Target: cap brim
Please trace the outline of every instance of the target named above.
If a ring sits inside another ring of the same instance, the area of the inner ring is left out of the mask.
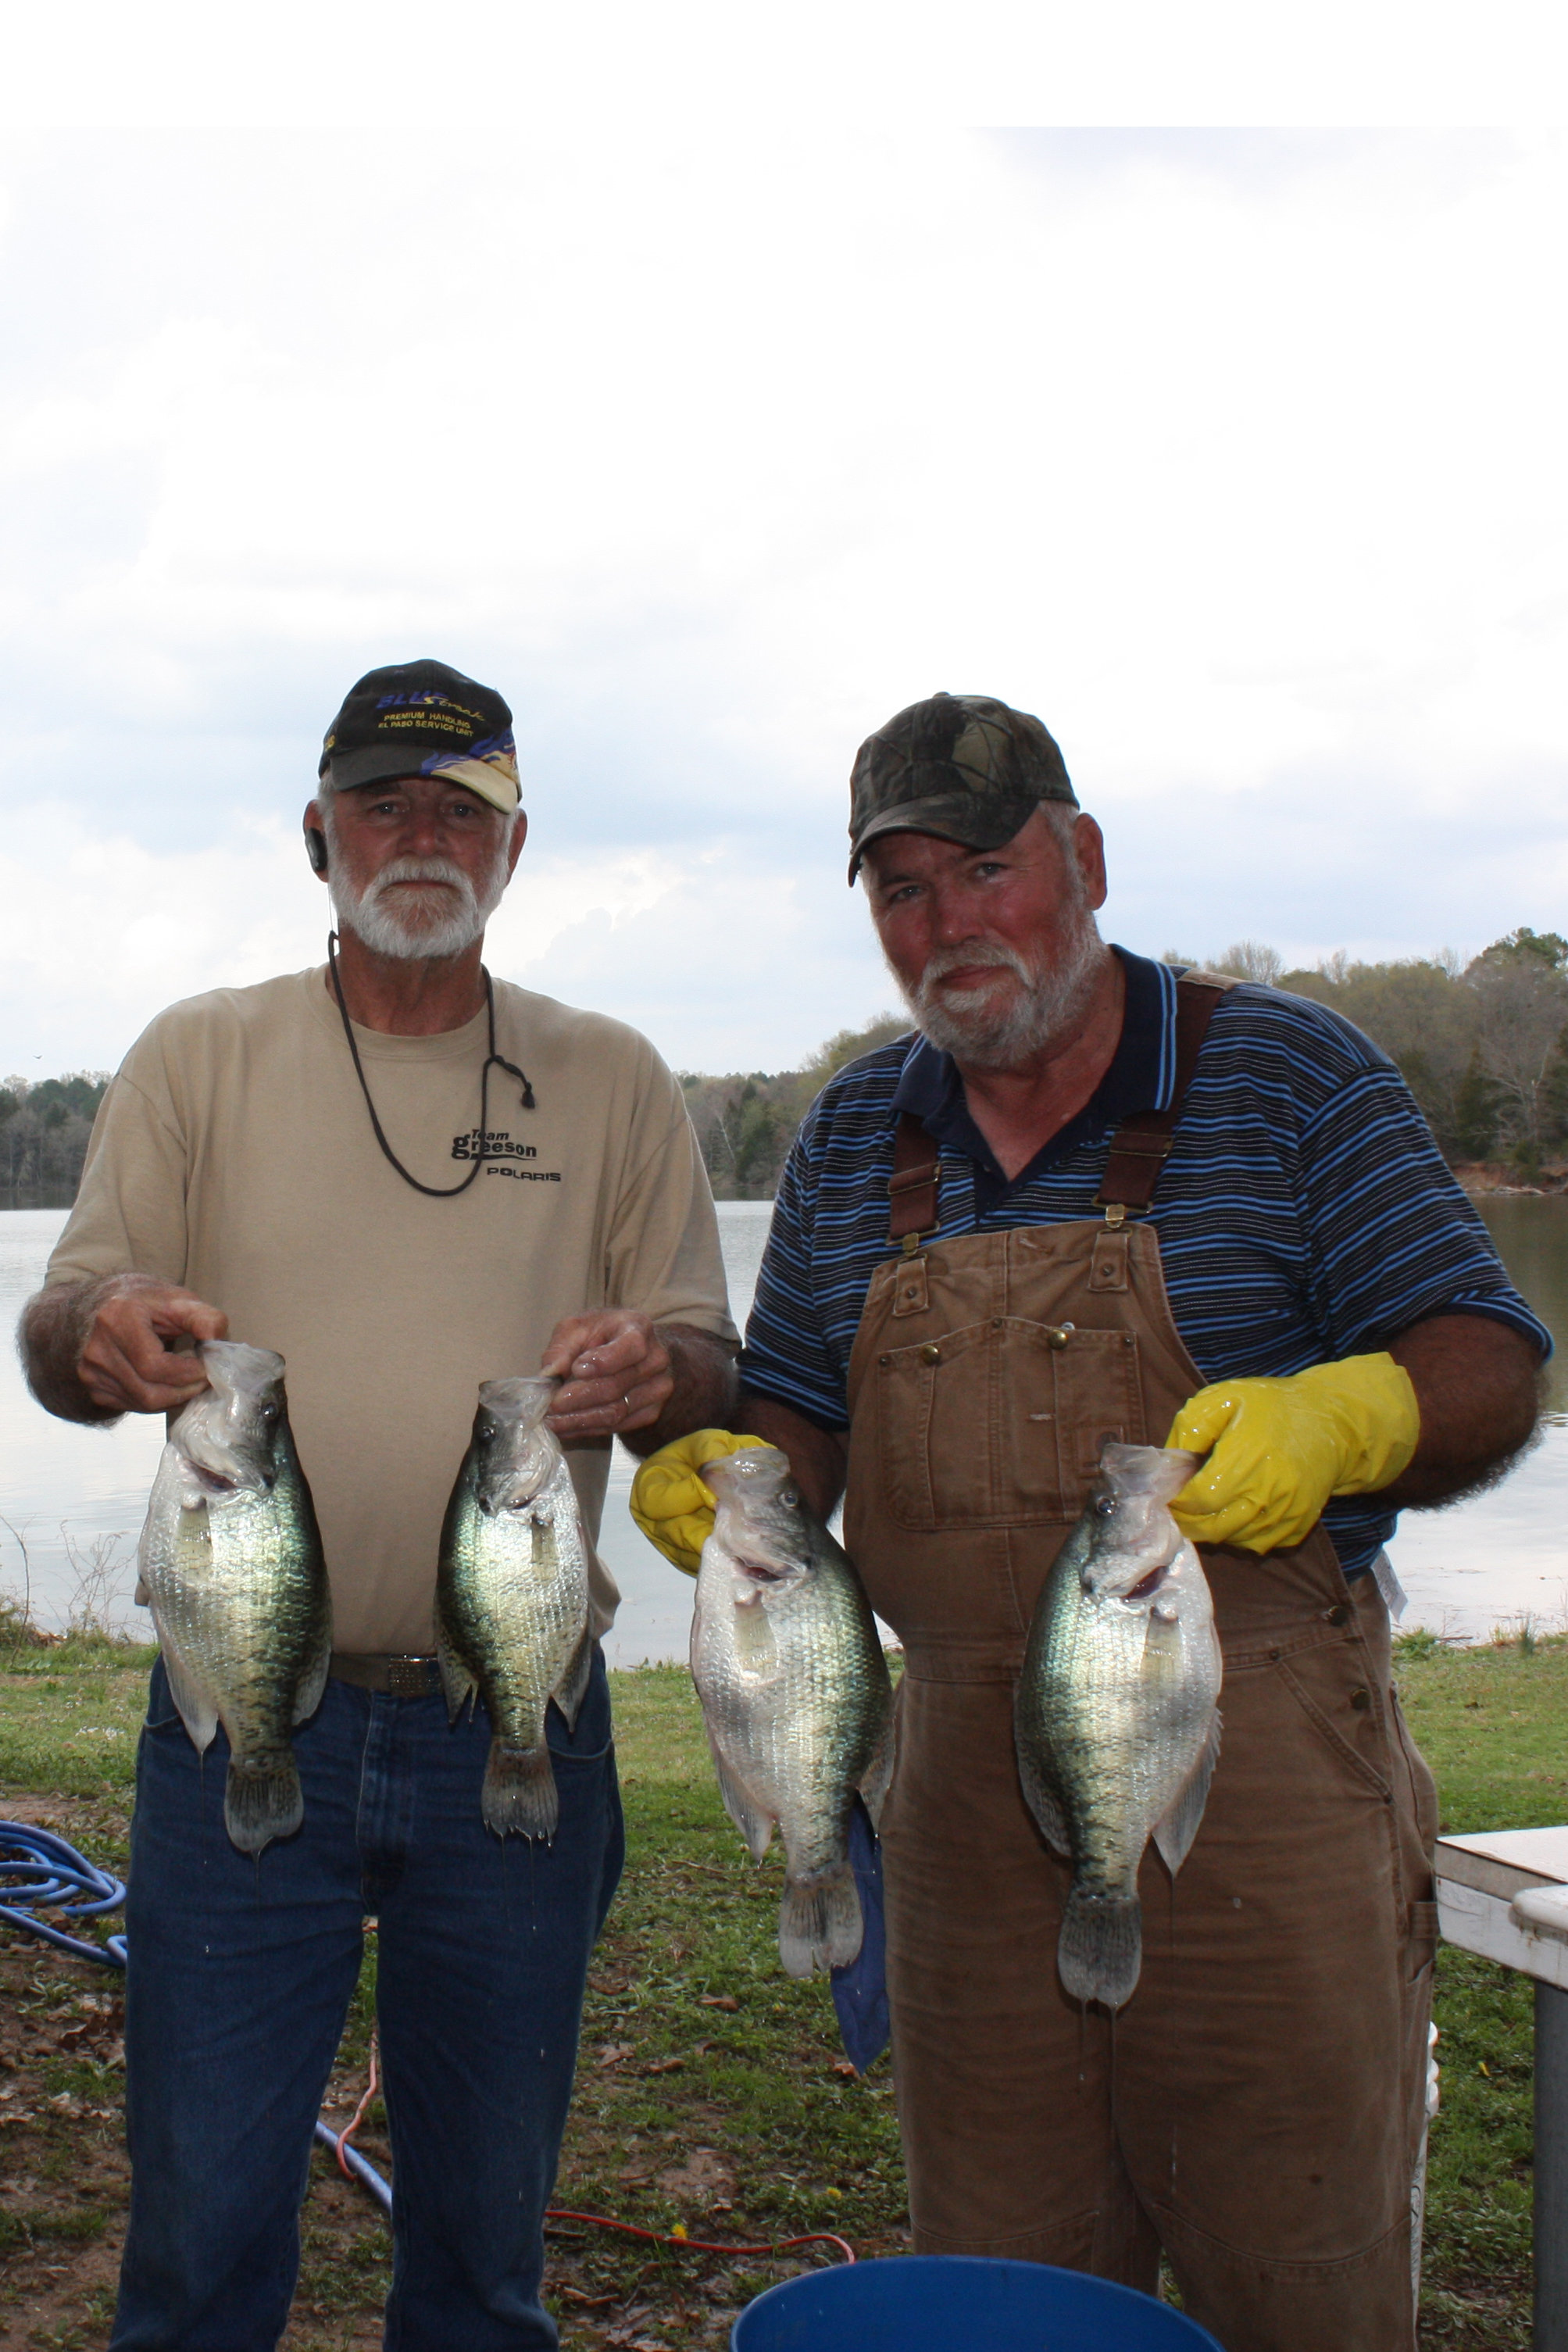
[[[328,759],[321,771],[321,777],[332,791],[343,791],[399,779],[422,777],[431,772],[411,759],[411,746],[374,745]],[[514,814],[519,803],[520,791],[517,782],[490,762],[481,760],[451,761],[434,772],[444,780],[469,790],[505,814]]]
[[[902,803],[877,813],[852,838],[848,880],[852,887],[867,845],[888,833],[909,831],[927,835],[977,850],[997,848],[1012,839],[1043,800],[1061,796],[1033,793],[1024,799],[988,802],[984,815],[973,796],[940,795]]]

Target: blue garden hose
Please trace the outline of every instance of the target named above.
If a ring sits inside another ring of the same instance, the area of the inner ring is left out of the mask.
[[[34,1935],[55,1947],[107,1966],[124,1969],[126,1947],[123,1935],[111,1936],[105,1946],[72,1935],[31,1916],[34,1908],[57,1909],[69,1917],[83,1919],[113,1911],[123,1906],[124,1884],[89,1863],[68,1843],[45,1829],[11,1822],[0,1822],[0,1920]]]
[[[117,1933],[101,1944],[69,1933],[32,1916],[39,1908],[56,1909],[68,1918],[84,1920],[120,1909],[126,1895],[123,1883],[88,1862],[74,1847],[55,1833],[33,1825],[0,1821],[0,1921],[34,1936],[64,1951],[122,1971],[126,1965],[126,1937]],[[392,2196],[389,2183],[351,2144],[344,2147],[329,2125],[318,2119],[314,2137],[332,2150],[390,2214]]]

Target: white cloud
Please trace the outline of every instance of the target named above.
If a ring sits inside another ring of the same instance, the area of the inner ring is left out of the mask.
[[[1113,926],[1135,944],[1424,947],[1559,919],[1568,744],[1568,499],[1560,427],[1568,151],[1561,138],[1183,136],[769,132],[594,139],[413,152],[366,137],[60,138],[12,158],[0,297],[30,328],[0,359],[0,629],[4,887],[18,921],[0,946],[0,1031],[25,1051],[109,1062],[156,998],[316,956],[320,916],[292,836],[326,720],[350,678],[376,661],[434,651],[501,684],[514,702],[534,824],[527,881],[496,942],[521,977],[639,1017],[677,1061],[774,1066],[887,998],[840,866],[848,761],[871,725],[936,686],[998,692],[1044,715],[1113,840]]]

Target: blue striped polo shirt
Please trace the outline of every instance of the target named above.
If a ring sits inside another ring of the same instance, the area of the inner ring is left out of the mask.
[[[1152,1207],[1175,1323],[1205,1380],[1284,1373],[1381,1348],[1412,1323],[1441,1312],[1472,1312],[1508,1322],[1549,1354],[1551,1336],[1511,1285],[1479,1216],[1450,1174],[1405,1082],[1382,1051],[1333,1010],[1286,992],[1239,983],[1216,1006]],[[1176,971],[1117,948],[1126,976],[1126,1011],[1119,1048],[1091,1101],[1010,1183],[969,1115],[956,1065],[918,1035],[903,1038],[838,1072],[807,1114],[781,1179],[741,1363],[747,1384],[830,1429],[847,1425],[846,1380],[853,1340],[873,1271],[890,1254],[888,1188],[898,1116],[911,1110],[939,1146],[939,1237],[1099,1216],[1095,1204],[1112,1134],[1133,1112],[1168,1106],[1175,1089]],[[1324,1519],[1347,1574],[1363,1572],[1393,1531],[1396,1517],[1373,1496],[1331,1501]]]

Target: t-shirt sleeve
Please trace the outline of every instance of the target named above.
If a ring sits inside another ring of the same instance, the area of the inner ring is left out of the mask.
[[[819,1114],[810,1113],[787,1159],[780,1180],[741,1360],[742,1380],[747,1388],[782,1402],[821,1426],[839,1431],[849,1424],[845,1367],[830,1349],[817,1305],[812,1254],[812,1231],[815,1199],[812,1149]]]
[[[47,1285],[68,1283],[134,1270],[175,1284],[184,1283],[187,1261],[187,1150],[178,1114],[167,1087],[156,1040],[151,1032],[139,1042],[106,1092],[95,1120],[77,1200],[48,1264]]]
[[[1552,1335],[1511,1283],[1480,1217],[1448,1170],[1425,1119],[1396,1068],[1380,1057],[1367,1062],[1333,1090],[1302,1126],[1301,1139],[1301,1190],[1319,1324],[1328,1334],[1333,1359],[1383,1348],[1410,1325],[1437,1314],[1467,1311],[1497,1318],[1520,1330],[1545,1357],[1552,1352]]]
[[[682,1323],[732,1342],[739,1338],[728,1311],[727,1288],[710,1183],[682,1093],[661,1058],[643,1041],[647,1062],[642,1070],[624,1177],[611,1222],[606,1263],[606,1304],[646,1312],[655,1323]]]

